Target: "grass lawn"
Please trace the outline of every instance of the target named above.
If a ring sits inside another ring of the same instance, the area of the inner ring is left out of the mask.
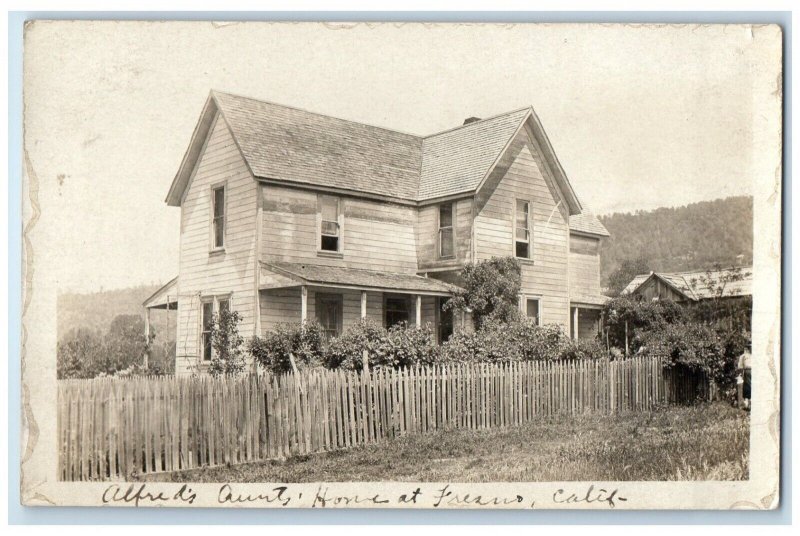
[[[517,427],[479,431],[453,430],[418,436],[408,436],[373,445],[276,461],[259,462],[227,467],[204,468],[165,474],[145,475],[144,480],[217,482],[416,481],[486,482],[495,481],[622,480],[739,480],[748,478],[749,415],[724,403],[686,407],[671,407],[652,412],[617,416],[549,419]]]

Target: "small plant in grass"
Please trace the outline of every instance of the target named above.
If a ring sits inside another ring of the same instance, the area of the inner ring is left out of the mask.
[[[208,370],[214,376],[243,373],[246,365],[243,350],[244,340],[239,333],[238,326],[242,318],[238,311],[224,309],[213,316],[211,330],[211,343],[214,353]]]

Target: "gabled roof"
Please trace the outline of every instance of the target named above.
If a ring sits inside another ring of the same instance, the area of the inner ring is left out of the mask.
[[[723,284],[721,297],[732,297],[752,295],[752,267],[740,268],[742,269],[730,268],[709,271],[703,270],[670,273],[654,272],[647,274],[641,274],[634,277],[621,293],[623,295],[630,294],[634,292],[646,282],[652,278],[658,278],[688,299],[694,301],[716,297],[716,293]],[[740,272],[741,280],[729,280],[737,277],[736,271]]]
[[[530,106],[491,118],[470,123],[466,125],[424,138],[422,142],[422,163],[418,199],[438,198],[476,190],[510,140],[520,128],[523,122],[531,112]]]
[[[570,230],[576,232],[601,236],[611,236],[607,230],[596,216],[590,212],[584,212],[579,214],[574,214],[569,217],[569,222]]]
[[[267,263],[261,262],[260,288],[276,288],[296,286],[303,284],[338,287],[345,287],[365,289],[386,290],[401,292],[441,295],[451,295],[457,287],[436,279],[411,274],[351,268],[300,263],[276,262]]]
[[[177,309],[178,300],[177,287],[178,278],[177,276],[171,280],[156,291],[142,303],[143,307],[150,309]]]
[[[386,195],[402,199],[416,199],[421,158],[421,140],[416,136],[274,104],[224,93],[212,92],[222,113],[255,177],[278,179],[289,182],[323,186]]]
[[[299,109],[216,91],[211,91],[182,163],[167,196],[168,205],[178,206],[215,117],[219,116],[228,127],[248,167],[256,179],[348,191],[413,204],[450,196],[471,194],[481,186],[515,136],[526,124],[539,144],[560,188],[564,194],[572,215],[581,212],[581,205],[571,186],[533,109],[528,107],[474,122],[426,137],[422,137],[314,113]]]

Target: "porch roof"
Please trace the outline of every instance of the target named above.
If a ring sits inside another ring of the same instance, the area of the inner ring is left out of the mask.
[[[606,296],[597,294],[575,294],[570,296],[570,304],[573,306],[589,306],[599,308],[603,306],[610,298]]]
[[[177,284],[178,278],[177,276],[160,288],[142,303],[144,307],[150,309],[177,309],[178,302],[177,289]]]
[[[300,263],[277,262],[267,263],[261,262],[259,288],[263,289],[295,287],[303,285],[383,291],[390,292],[448,296],[456,290],[455,286],[436,279],[424,277],[413,274],[377,271],[371,270]]]

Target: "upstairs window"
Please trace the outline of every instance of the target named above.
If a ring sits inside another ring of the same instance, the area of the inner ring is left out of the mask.
[[[525,200],[516,200],[514,224],[514,238],[515,256],[518,258],[530,258],[530,214],[529,216],[530,203]]]
[[[454,236],[453,217],[454,203],[445,203],[439,205],[438,228],[438,235],[439,257],[445,258],[454,256]]]
[[[212,211],[213,215],[212,222],[212,249],[222,249],[225,245],[225,185],[212,188]]]
[[[340,245],[341,231],[339,221],[340,212],[339,209],[339,198],[328,196],[321,196],[320,201],[321,224],[320,231],[320,249],[324,251],[336,252],[340,251]]]

